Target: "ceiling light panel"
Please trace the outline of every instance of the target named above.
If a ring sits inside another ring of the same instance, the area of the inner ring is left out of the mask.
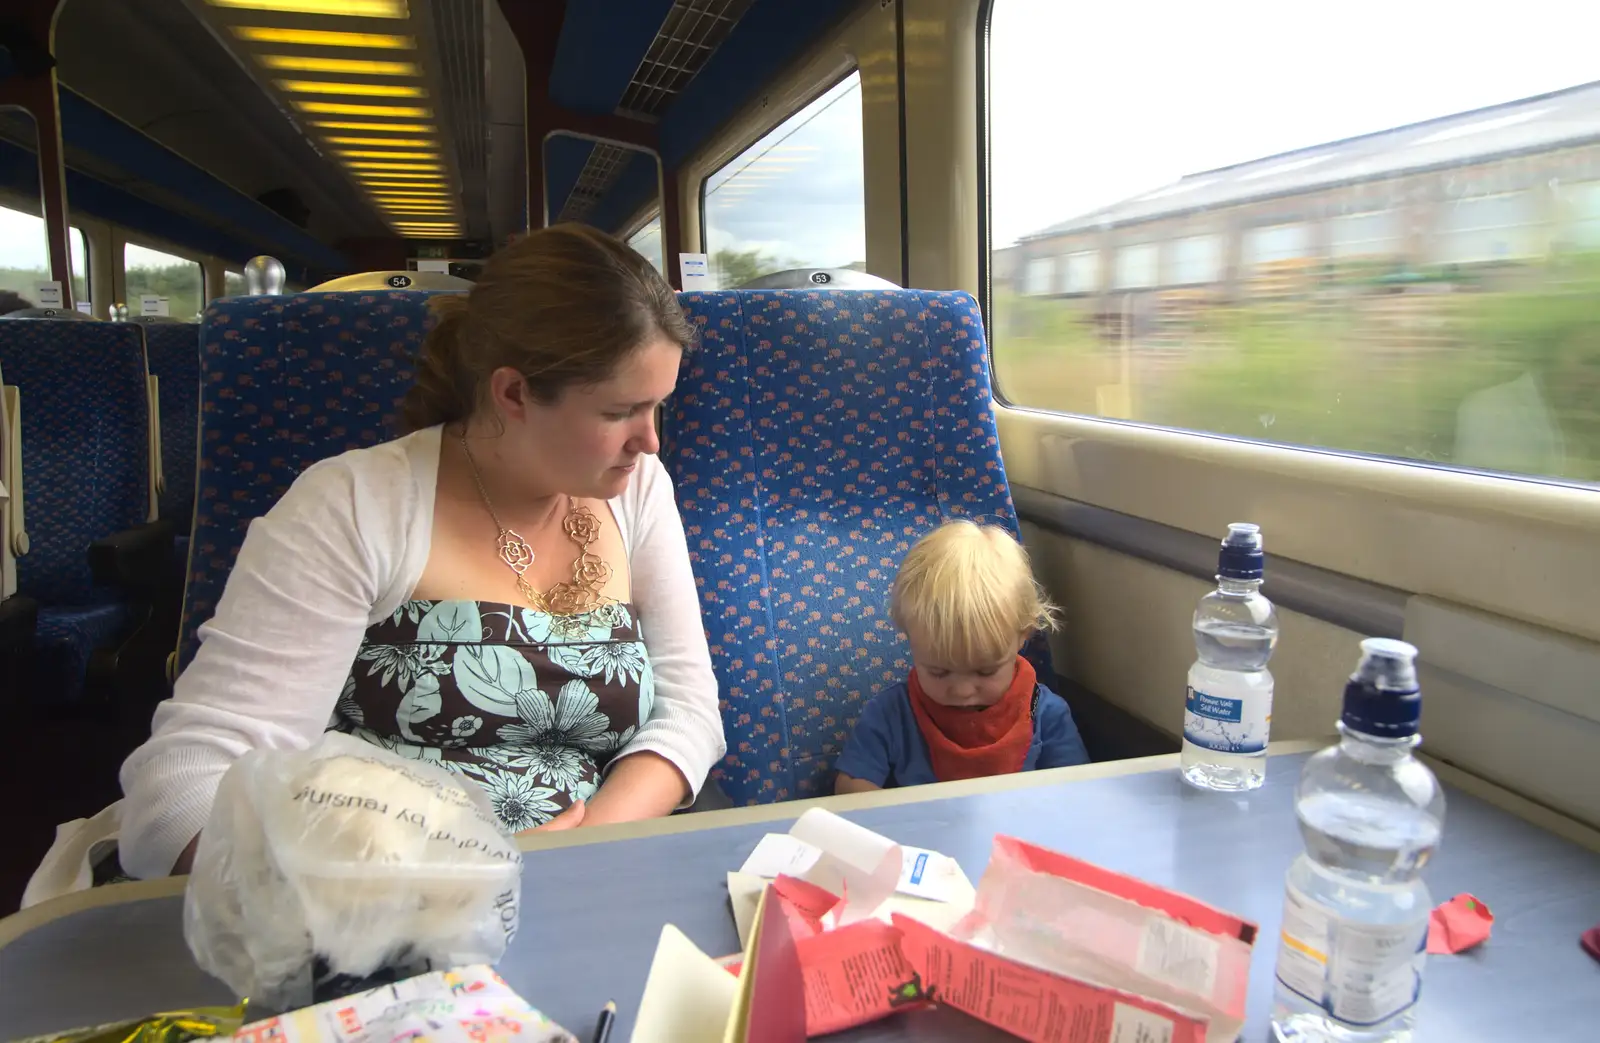
[[[356,150],[343,149],[338,151],[339,155],[348,159],[423,160],[436,161],[440,158],[437,152],[431,151],[402,151]]]
[[[402,173],[407,172],[427,172],[442,173],[442,166],[437,163],[425,163],[412,161],[404,162],[383,162],[367,160],[351,160],[346,164],[353,170],[391,171]]]
[[[356,75],[412,77],[420,76],[420,70],[414,62],[400,61],[336,58],[301,55],[267,54],[258,56],[258,60],[266,68],[280,71]]]
[[[250,43],[329,48],[355,48],[371,50],[408,50],[416,47],[414,38],[402,35],[295,29],[257,26],[230,26],[232,33],[241,40]]]
[[[345,121],[312,121],[311,126],[326,130],[407,133],[432,133],[435,129],[432,125],[411,123],[388,123]]]
[[[301,14],[350,17],[405,19],[409,17],[407,0],[208,0],[213,6],[226,9],[259,11],[281,14]]]
[[[447,237],[461,233],[461,186],[456,183],[457,171],[444,163],[444,139],[428,100],[437,70],[424,64],[407,0],[207,0],[221,25],[258,68],[275,75],[268,81],[324,149],[360,187],[387,223],[404,235]],[[248,19],[280,23],[263,26],[237,24]]]
[[[420,86],[409,84],[388,84],[310,80],[276,80],[276,86],[285,93],[364,97],[399,98],[426,98],[426,90]]]
[[[429,138],[385,138],[338,136],[330,136],[326,139],[330,144],[350,146],[396,148],[417,147],[436,148],[436,140]]]
[[[432,110],[425,107],[390,105],[369,105],[305,100],[296,98],[292,102],[302,112],[319,115],[346,115],[364,117],[381,117],[388,116],[415,119],[432,119]]]

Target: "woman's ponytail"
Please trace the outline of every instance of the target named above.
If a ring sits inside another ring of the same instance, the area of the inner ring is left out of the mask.
[[[469,314],[468,297],[464,294],[440,294],[428,302],[436,323],[426,336],[418,361],[415,383],[402,401],[402,418],[407,432],[467,419],[475,407],[475,381],[464,361],[465,334]]]

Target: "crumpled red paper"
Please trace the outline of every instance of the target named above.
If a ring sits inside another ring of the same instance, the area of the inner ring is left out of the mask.
[[[1487,906],[1471,894],[1463,893],[1436,907],[1431,913],[1426,949],[1429,954],[1451,954],[1461,952],[1485,941],[1490,935],[1494,916]]]
[[[1580,945],[1595,961],[1600,961],[1600,924],[1580,935]]]

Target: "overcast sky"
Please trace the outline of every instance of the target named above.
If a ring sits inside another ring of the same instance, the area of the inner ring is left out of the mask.
[[[1079,4],[1053,0],[995,0],[991,40],[992,211],[994,244],[1001,247],[1032,231],[1168,184],[1187,174],[1600,80],[1600,4],[1590,0],[1529,0],[1512,5],[1484,5],[1434,0],[1347,0],[1335,6],[1251,0],[1206,4],[1153,0]]]
[[[1440,0],[1348,0],[1334,7],[1252,0],[1205,5],[1172,0],[1072,3],[1065,0],[996,0],[991,42],[992,201],[994,242],[999,247],[1056,222],[1150,191],[1191,173],[1599,80],[1600,1],[1538,0],[1486,7]],[[708,248],[754,250],[809,265],[842,265],[865,259],[859,78],[853,74],[710,179],[706,207]],[[45,253],[38,220],[0,209],[0,266],[41,264]]]

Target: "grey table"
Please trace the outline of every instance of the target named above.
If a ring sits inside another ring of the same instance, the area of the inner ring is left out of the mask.
[[[996,833],[1008,833],[1168,886],[1256,921],[1261,927],[1250,983],[1247,1043],[1267,1042],[1283,873],[1300,849],[1291,796],[1305,753],[1289,750],[1270,757],[1267,785],[1249,796],[1231,797],[1193,792],[1180,782],[1171,756],[821,802],[900,842],[949,852],[976,882]],[[626,1042],[661,927],[671,921],[711,955],[732,953],[738,946],[723,881],[767,831],[785,829],[806,804],[682,816],[654,823],[552,834],[529,845],[525,867],[523,928],[499,969],[526,998],[585,1039],[603,1002],[615,997],[622,1013],[613,1039]],[[1451,789],[1442,849],[1426,876],[1437,900],[1471,890],[1497,914],[1492,940],[1468,955],[1430,957],[1419,1012],[1418,1043],[1463,1043],[1476,1040],[1594,1040],[1600,1037],[1600,968],[1577,944],[1580,931],[1600,921],[1600,859],[1592,834],[1448,769],[1440,769]],[[0,921],[0,1039],[172,1008],[231,1001],[224,988],[194,967],[182,939],[180,881],[160,881],[87,891]],[[952,1011],[906,1014],[841,1037],[856,1040],[997,1040],[1008,1038]]]

